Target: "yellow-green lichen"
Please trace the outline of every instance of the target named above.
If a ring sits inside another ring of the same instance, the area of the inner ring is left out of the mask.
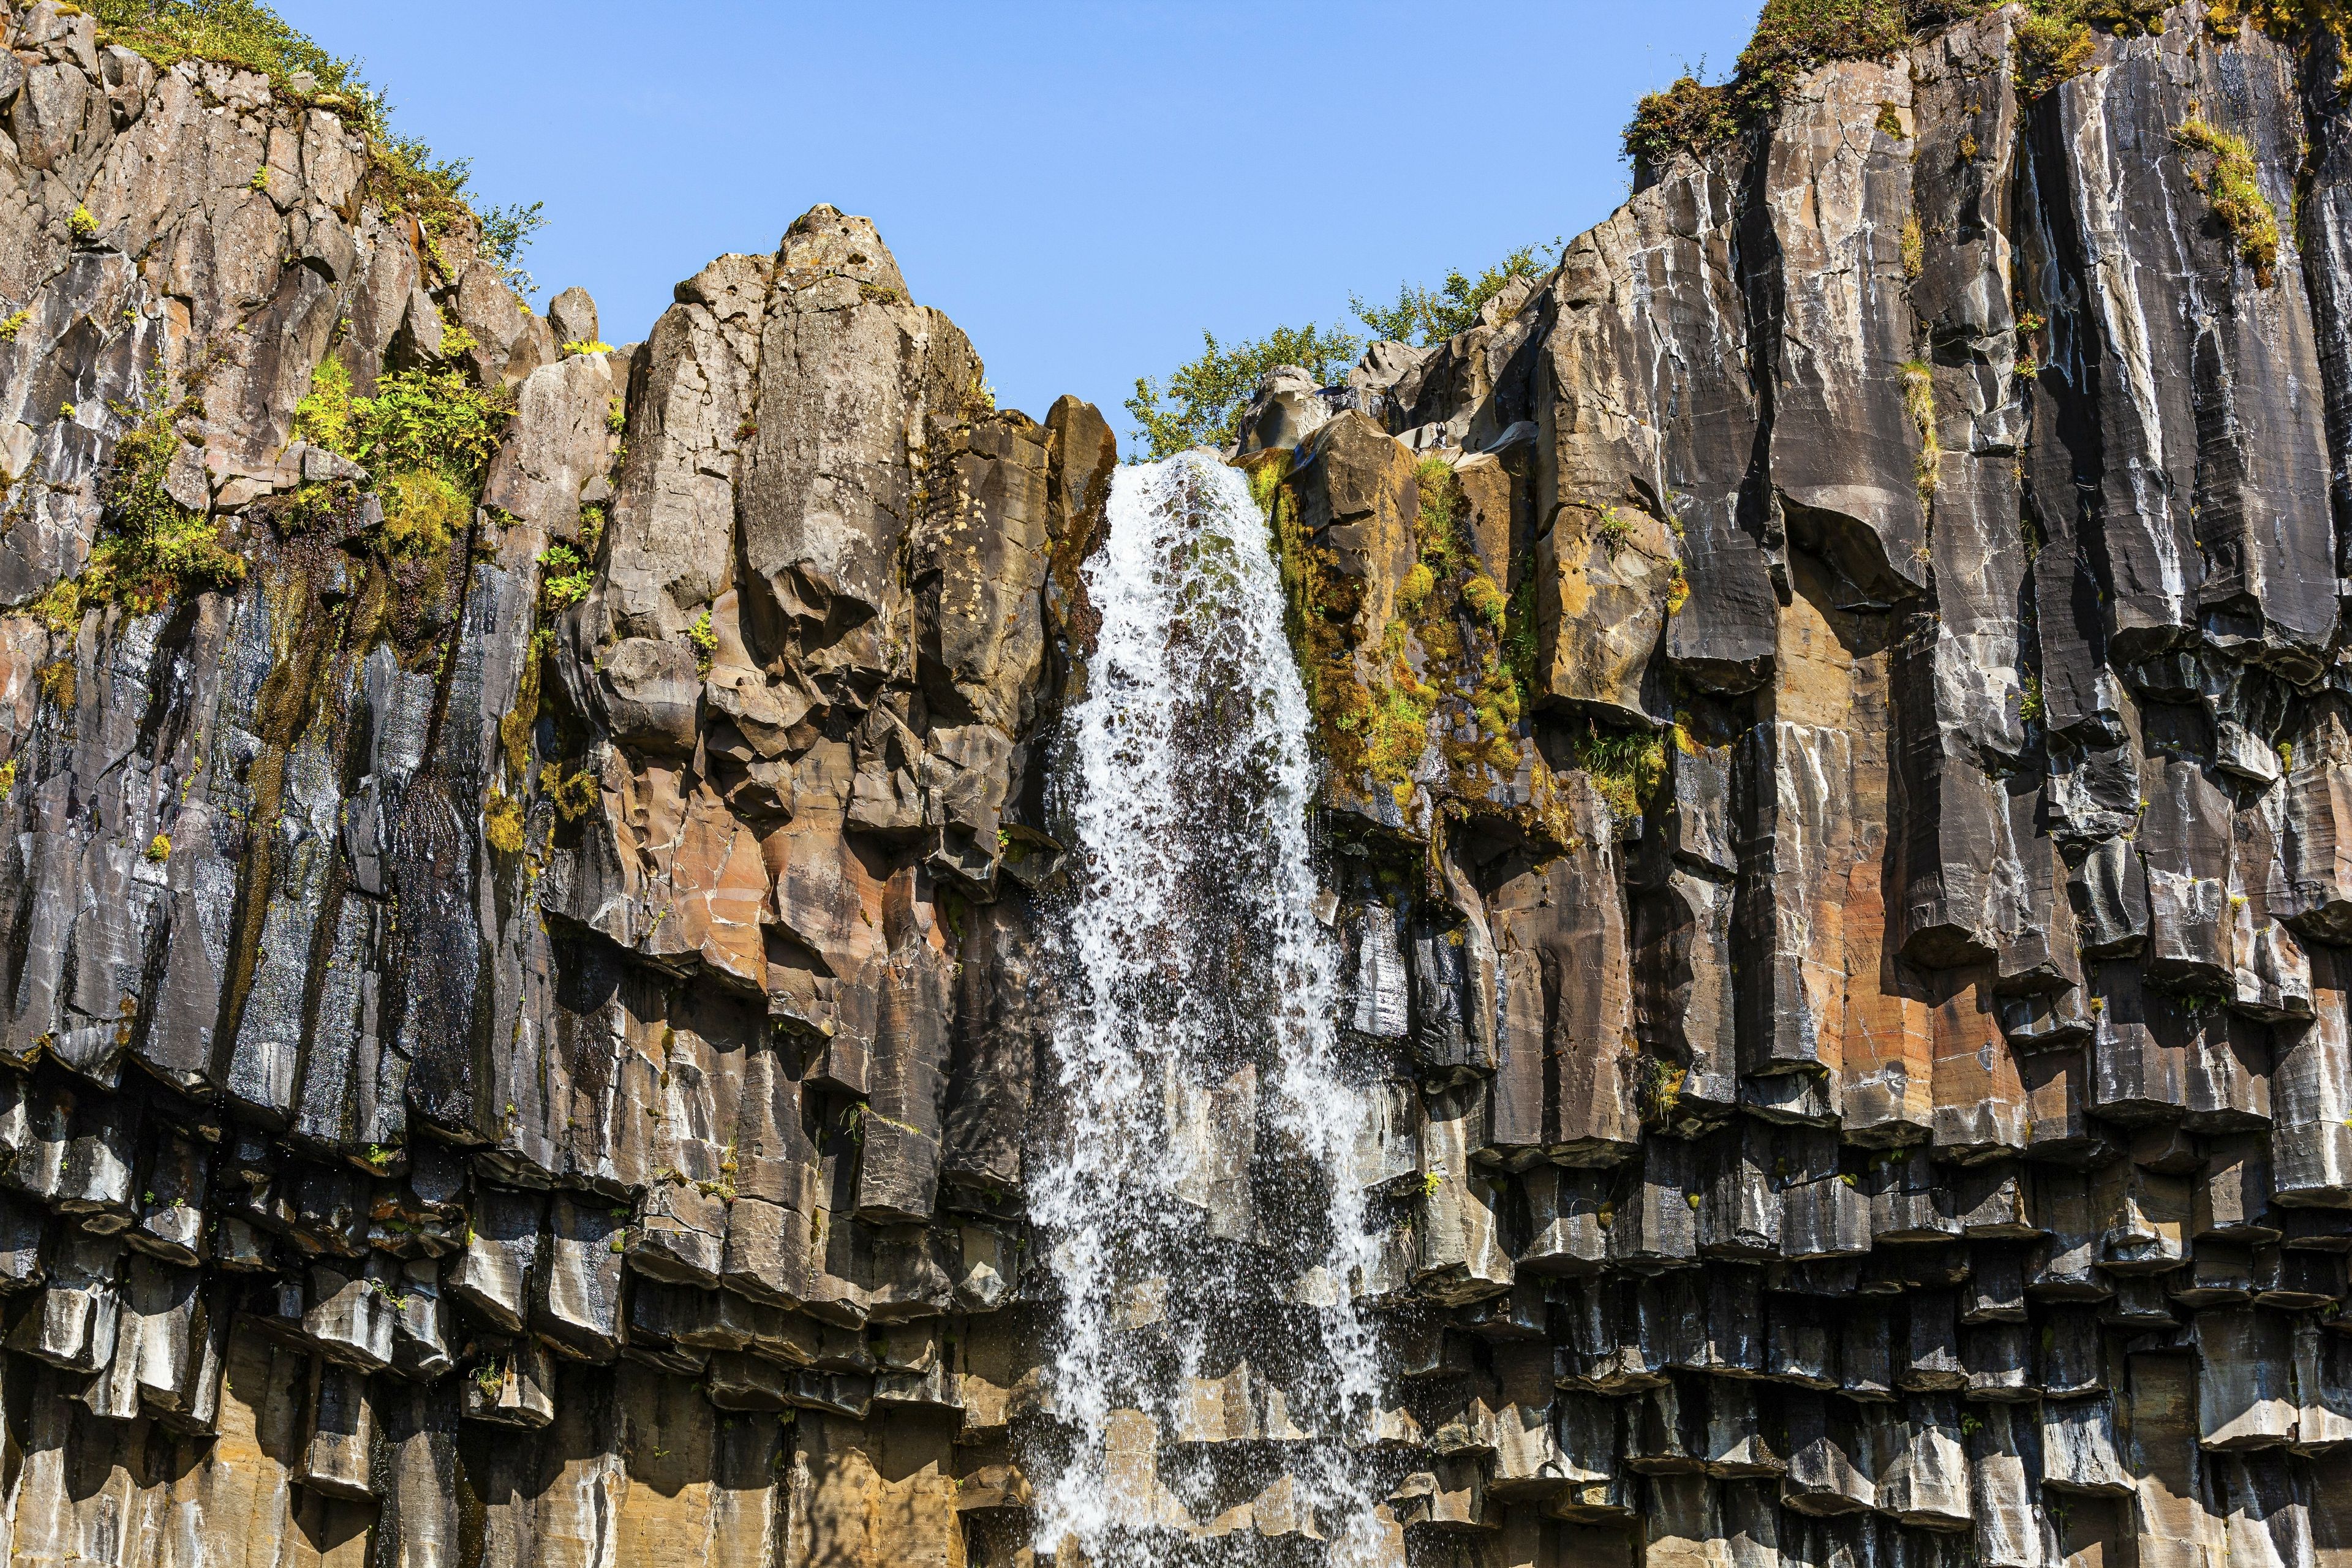
[[[523,819],[520,803],[495,787],[483,811],[484,837],[493,849],[510,855],[518,853],[523,848],[525,840]]]

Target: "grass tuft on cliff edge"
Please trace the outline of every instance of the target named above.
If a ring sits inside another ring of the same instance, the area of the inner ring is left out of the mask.
[[[1703,154],[1731,142],[1771,115],[1788,87],[1815,68],[1839,60],[1881,58],[1895,54],[1930,30],[1998,8],[2000,0],[1766,0],[1753,37],[1726,82],[1707,84],[1686,73],[1666,89],[1643,96],[1623,133],[1623,153],[1639,168],[1655,168],[1681,151]],[[2094,27],[2126,35],[2161,30],[2165,0],[2026,0],[2027,16],[2018,29],[2018,82],[2029,94],[2041,91],[2079,70],[2092,53]],[[2305,38],[2322,29],[2342,38],[2352,33],[2352,5],[2344,0],[2215,0],[2207,21],[2215,35],[2227,38],[2249,20],[2280,39]]]
[[[190,58],[221,63],[263,74],[279,97],[342,113],[364,132],[369,145],[368,195],[387,211],[412,213],[434,237],[461,225],[476,233],[482,251],[524,292],[532,291],[519,258],[543,220],[541,205],[479,205],[469,190],[471,160],[437,158],[423,139],[399,134],[391,125],[392,106],[384,94],[361,76],[357,61],[334,55],[257,0],[82,0],[99,26],[102,41],[126,46],[164,69]]]

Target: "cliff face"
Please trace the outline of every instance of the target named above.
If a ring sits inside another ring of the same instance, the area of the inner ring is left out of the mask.
[[[2352,1563],[2352,1338],[2336,1331],[2352,1230],[2352,706],[2338,578],[2352,547],[2352,114],[2326,41],[2300,51],[2183,6],[2025,97],[2010,9],[1958,24],[1893,60],[1820,68],[1740,147],[1666,165],[1544,279],[1434,350],[1378,345],[1343,390],[1270,379],[1236,454],[1268,504],[1324,750],[1349,1033],[1392,1111],[1361,1174],[1391,1228],[1382,1269],[1356,1285],[1382,1312],[1391,1542],[1413,1562]],[[52,1],[5,14],[0,68],[0,1531],[27,1562],[1008,1563],[1028,1561],[1026,1452],[1053,1318],[1024,1213],[1024,1168],[1056,1134],[1042,924],[1066,852],[1049,753],[1094,633],[1084,578],[1117,454],[1097,411],[1065,398],[1043,425],[992,406],[972,346],[910,292],[869,223],[817,207],[767,257],[723,256],[686,282],[645,343],[607,351],[578,290],[532,314],[468,236],[395,210],[343,119],[218,65],[153,66]],[[497,412],[437,533],[383,451],[336,436],[342,395],[393,399],[426,372]],[[1244,1466],[1266,1463],[1269,1394],[1243,1372],[1204,1386]],[[1314,1547],[1273,1508],[1223,1519],[1199,1550],[1249,1563]]]

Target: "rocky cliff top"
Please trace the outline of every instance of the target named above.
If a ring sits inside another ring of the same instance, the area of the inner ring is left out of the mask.
[[[1381,1259],[1348,1284],[1381,1321],[1380,1528],[1393,1562],[2320,1562],[2351,1552],[2352,1340],[2337,1331],[2352,1242],[2352,784],[2342,584],[2352,526],[2352,167],[2332,6],[1776,5],[1733,84],[1649,111],[1635,196],[1443,344],[1378,344],[1343,387],[1271,378],[1234,453],[1266,511],[1326,769],[1329,924],[1346,951],[1343,1042],[1380,1110],[1358,1161]],[[1065,398],[1040,422],[992,405],[974,347],[903,278],[870,222],[824,207],[688,279],[643,343],[608,349],[583,292],[529,310],[463,220],[404,205],[355,111],[213,60],[152,60],[53,0],[0,14],[0,1534],[27,1562],[533,1562],[1034,1563],[1031,1500],[1053,1453],[1056,1289],[1026,1205],[1060,1138],[1051,932],[1071,837],[1057,718],[1085,689],[1113,441],[1095,409]],[[1317,1560],[1324,1536],[1289,1503],[1282,1361],[1221,1345],[1189,1373],[1181,1426],[1131,1429],[1121,1473],[1202,1561]],[[1173,1198],[1219,1247],[1245,1249],[1286,1202],[1276,1084],[1237,1075],[1183,1125],[1208,1179]],[[1207,1454],[1208,1491],[1177,1497],[1158,1465]]]

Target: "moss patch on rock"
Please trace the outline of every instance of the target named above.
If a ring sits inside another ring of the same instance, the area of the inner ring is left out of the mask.
[[[2000,0],[1768,0],[1728,80],[1709,85],[1686,73],[1667,88],[1643,96],[1623,133],[1623,154],[1640,165],[1655,167],[1683,151],[1702,156],[1734,141],[1771,116],[1787,90],[1810,71],[1834,61],[1891,58],[1937,28],[1997,9]],[[2162,29],[2164,0],[2029,0],[2017,31],[2017,81],[2031,96],[2079,71],[2091,57],[2095,28],[2127,36]],[[2243,20],[2254,20],[2276,37],[2289,37],[2324,27],[2346,35],[2343,0],[2221,0],[2208,15],[2214,31],[2227,37]]]
[[[1261,454],[1248,464],[1253,489],[1273,528],[1286,595],[1288,627],[1316,721],[1318,740],[1339,787],[1363,794],[1385,790],[1408,816],[1423,784],[1439,813],[1457,816],[1501,811],[1546,837],[1566,842],[1567,816],[1541,757],[1524,742],[1533,664],[1532,584],[1509,596],[1490,575],[1468,540],[1460,480],[1444,458],[1425,458],[1412,469],[1412,562],[1394,588],[1394,611],[1372,637],[1362,617],[1370,597],[1366,584],[1339,571],[1337,557],[1307,526],[1291,453]],[[1510,654],[1515,605],[1521,611],[1525,659]],[[1520,563],[1524,578],[1533,573],[1530,556]]]
[[[111,410],[127,424],[116,440],[111,465],[100,488],[105,518],[84,571],[52,585],[32,606],[32,613],[55,632],[69,630],[89,608],[118,604],[136,614],[148,614],[189,593],[234,586],[246,576],[247,563],[224,538],[224,529],[207,514],[183,504],[170,493],[169,472],[184,442],[178,422],[202,415],[202,403],[192,395],[171,398],[160,379],[150,383],[151,404],[144,410],[120,403]]]
[[[2200,115],[2193,115],[2173,129],[2173,138],[2181,147],[2206,157],[2191,160],[2190,175],[2210,200],[2215,216],[2232,237],[2239,254],[2265,289],[2273,283],[2281,236],[2274,209],[2260,188],[2257,167],[2251,146],[2242,136],[2218,128]]]

